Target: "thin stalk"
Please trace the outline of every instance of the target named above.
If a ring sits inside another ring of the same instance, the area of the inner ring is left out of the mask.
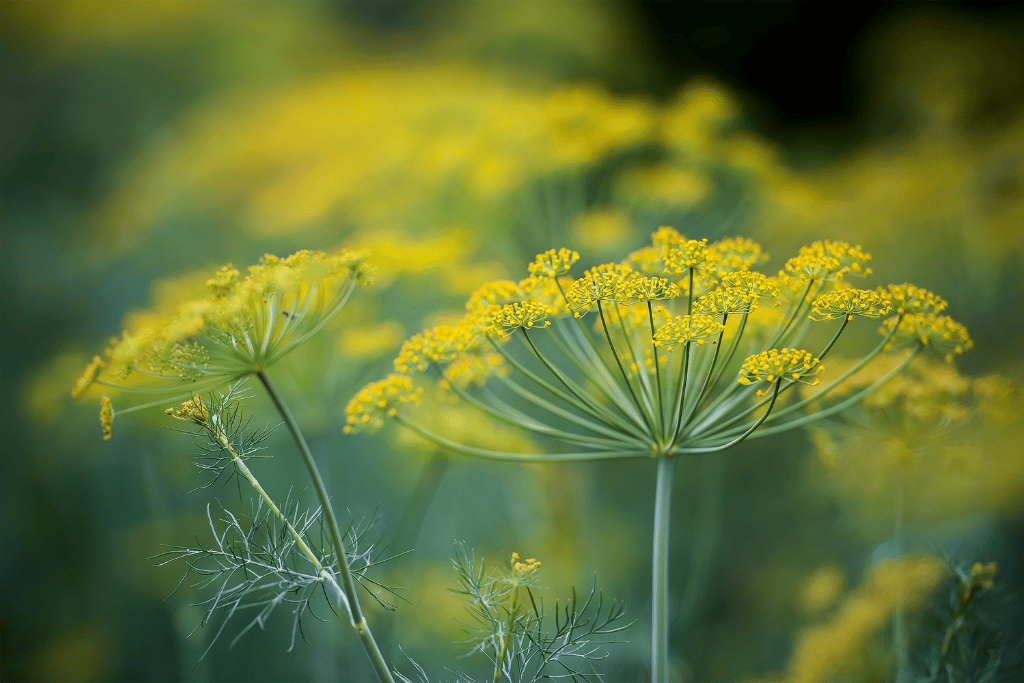
[[[629,380],[628,376],[625,372],[618,354],[612,341],[600,300],[598,300],[597,305],[601,321],[610,349],[631,396],[646,425],[646,427],[652,439],[657,440],[654,431],[647,418]]]
[[[687,297],[687,315],[691,315],[692,311],[693,288],[694,284],[694,271],[692,267],[689,270],[689,287]]]
[[[713,378],[708,386],[713,391],[730,364],[739,346],[739,343],[742,337],[749,314],[749,311],[744,313],[736,333],[731,342],[729,350],[715,377]]]
[[[639,427],[643,426],[638,416],[629,414],[626,409],[633,410],[628,398],[618,385],[599,351],[590,354],[559,325],[555,325],[556,332],[550,338],[552,342],[567,359],[580,370],[609,401],[612,408],[626,418],[634,421]],[[578,336],[584,334],[578,327],[575,331]],[[628,433],[635,433],[631,428]],[[594,360],[595,354],[599,363]]]
[[[213,435],[224,450],[228,452],[237,471],[245,478],[284,525],[289,533],[295,540],[301,551],[316,569],[318,575],[328,588],[340,606],[351,612],[349,600],[338,584],[335,576],[322,565],[318,558],[309,547],[302,536],[294,527],[263,488],[233,447],[224,432],[216,432],[206,427]]]
[[[506,404],[495,397],[490,399],[500,404],[497,408],[474,397],[465,390],[458,386],[457,382],[446,377],[443,372],[439,372],[441,378],[448,382],[448,386],[460,397],[487,414],[510,425],[521,427],[531,431],[565,441],[588,444],[597,443],[607,446],[613,445],[620,446],[624,443],[621,439],[614,441],[602,437],[576,434],[558,429],[531,417]]]
[[[753,433],[767,418],[771,412],[774,406],[778,396],[781,379],[774,381],[775,388],[771,400],[765,413],[744,432],[739,436],[734,439],[723,444],[709,447],[694,447],[677,449],[677,453],[685,454],[698,453],[711,453],[725,450],[741,442]]]
[[[657,388],[657,395],[659,411],[659,419],[658,421],[661,425],[664,432],[665,420],[662,383],[660,372],[660,365],[657,345],[653,339],[656,332],[653,315],[653,309],[651,301],[647,301],[651,333]],[[665,438],[668,435],[663,433],[661,438]]]
[[[758,432],[757,437],[765,436],[781,432],[807,423],[825,418],[844,410],[865,397],[887,382],[894,376],[903,370],[924,347],[919,345],[915,350],[908,354],[906,359],[897,367],[869,386],[840,403],[818,412],[803,416],[782,424],[768,427]]]
[[[630,458],[649,457],[649,450],[645,449],[600,450],[589,452],[559,453],[517,453],[485,449],[463,445],[436,434],[406,419],[400,413],[393,418],[398,422],[408,427],[424,438],[451,452],[489,459],[522,462],[542,462],[575,461]]]
[[[709,367],[703,383],[687,415],[686,419],[681,422],[680,428],[689,423],[704,397],[709,387],[709,383],[720,353],[725,331],[724,326],[727,322],[728,314],[723,314],[723,328],[715,345],[716,347]],[[674,441],[678,439],[678,432],[674,437]]]
[[[511,633],[506,633],[499,636],[501,643],[500,647],[496,647],[496,657],[492,683],[500,683],[504,661],[507,656],[508,648],[511,637]]]
[[[676,459],[662,456],[658,459],[653,538],[652,577],[652,650],[651,679],[652,683],[668,683],[669,678],[668,663],[669,587],[669,530],[671,509],[672,475]]]
[[[590,408],[589,412],[598,418],[600,413],[606,413],[607,411],[591,397],[586,394],[582,387],[576,386],[562,373],[543,356],[532,340],[526,328],[520,328],[532,352],[551,373],[575,396],[581,401],[587,404]],[[643,423],[633,417],[639,426],[643,426]]]
[[[676,434],[680,428],[686,388],[691,341],[686,341],[683,346],[683,358],[680,363],[680,368],[677,380],[678,387],[677,398],[673,410],[671,434]]]
[[[778,331],[773,337],[771,342],[765,347],[769,349],[775,348],[785,336],[795,321],[799,318],[799,314],[814,284],[815,280],[810,280],[801,298]]]
[[[898,322],[892,329],[867,356],[830,383],[822,388],[813,395],[799,401],[773,414],[772,420],[793,412],[811,403],[821,396],[826,394],[846,379],[862,368],[883,350],[898,328]],[[719,433],[735,432],[737,428],[725,429],[765,403],[762,401],[717,426]],[[738,404],[736,400],[717,414],[710,415],[707,419],[703,420],[700,426],[708,425],[720,414],[730,410]],[[845,327],[844,324],[818,357],[820,360],[832,347]],[[696,434],[700,432],[699,427],[691,433]],[[737,383],[733,387],[742,386]]]
[[[903,594],[897,596],[897,602],[893,617],[893,645],[896,656],[896,662],[895,683],[904,683],[904,671],[908,657],[908,643],[906,635],[905,616],[903,605]],[[901,470],[897,476],[895,491],[894,536],[895,558],[898,561],[902,555],[902,532],[904,512],[905,486],[905,473]]]
[[[378,677],[382,683],[395,683],[392,675],[383,657],[360,607],[353,577],[348,566],[348,557],[341,532],[324,483],[308,446],[296,420],[265,372],[261,370],[256,373],[289,429],[299,449],[311,477],[326,520],[337,555],[344,593],[348,600],[350,620],[357,633]]]
[[[637,367],[637,378],[640,389],[640,393],[644,400],[644,403],[647,408],[647,414],[651,417],[652,427],[660,425],[660,420],[654,420],[653,392],[650,388],[649,378],[644,370],[644,365],[642,360],[636,353],[631,340],[631,336],[627,330],[617,301],[612,303],[614,303],[616,315],[628,349],[634,363]]]

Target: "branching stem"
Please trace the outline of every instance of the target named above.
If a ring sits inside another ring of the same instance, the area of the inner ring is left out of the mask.
[[[347,600],[351,623],[358,635],[378,677],[382,683],[394,683],[393,677],[384,659],[361,610],[355,588],[355,582],[348,566],[348,558],[341,532],[324,483],[308,446],[296,420],[265,372],[261,370],[256,373],[289,429],[299,449],[311,477],[327,523],[335,549],[342,579],[342,588]]]

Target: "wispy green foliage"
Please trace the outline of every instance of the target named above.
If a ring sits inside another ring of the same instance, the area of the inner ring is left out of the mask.
[[[467,656],[480,653],[492,662],[494,682],[531,683],[544,679],[583,681],[601,679],[600,662],[608,656],[604,645],[617,642],[614,638],[634,622],[622,623],[626,608],[620,603],[606,604],[595,580],[587,596],[581,600],[573,587],[571,597],[562,604],[556,601],[551,614],[546,613],[543,599],[538,599],[534,593],[544,588],[537,582],[540,563],[531,559],[521,562],[514,553],[508,567],[488,572],[484,559],[477,560],[472,550],[462,543],[456,543],[453,565],[460,584],[451,591],[466,602],[467,621],[463,621],[469,637],[465,642],[472,646]],[[427,683],[429,679],[424,669],[407,656],[416,671],[416,680],[395,671],[398,678],[407,683]],[[464,672],[447,669],[459,683],[477,683],[478,679]]]

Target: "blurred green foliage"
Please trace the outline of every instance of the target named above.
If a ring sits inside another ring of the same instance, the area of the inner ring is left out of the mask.
[[[559,595],[599,574],[605,594],[627,603],[629,618],[647,619],[654,468],[626,463],[515,466],[441,457],[408,434],[388,439],[342,435],[344,404],[367,379],[383,375],[406,333],[440,321],[482,282],[516,274],[539,250],[566,245],[600,258],[639,246],[662,223],[696,238],[744,233],[764,243],[777,267],[802,243],[821,238],[858,242],[874,254],[880,281],[911,281],[947,297],[977,343],[958,366],[969,377],[998,372],[1019,389],[1024,369],[1018,325],[1024,312],[1024,54],[1020,14],[907,6],[863,35],[856,77],[868,83],[861,144],[837,155],[818,129],[784,147],[752,128],[744,108],[753,98],[703,78],[677,84],[660,62],[636,6],[610,3],[113,3],[12,1],[3,4],[2,117],[2,438],[0,678],[15,680],[364,680],[372,673],[344,623],[309,621],[305,641],[289,654],[287,619],[247,635],[231,650],[223,640],[199,663],[209,635],[203,628],[186,638],[202,616],[188,582],[168,601],[180,573],[146,559],[203,533],[207,502],[248,500],[233,486],[190,494],[201,481],[188,437],[169,430],[161,410],[120,421],[112,442],[102,443],[93,405],[72,404],[68,393],[85,364],[124,324],[123,317],[224,263],[253,264],[263,254],[344,246],[372,248],[379,269],[377,290],[362,290],[330,328],[274,367],[275,380],[296,409],[343,517],[366,518],[376,510],[397,551],[417,550],[381,568],[383,580],[404,587],[398,612],[369,614],[388,657],[399,662],[399,644],[430,672],[440,672],[463,651],[449,558],[453,540],[464,540],[482,556],[506,557],[514,550],[544,560],[544,583]],[[794,433],[678,464],[673,532],[672,667],[696,681],[769,678],[794,669],[812,623],[842,623],[842,594],[855,604],[877,586],[876,561],[891,556],[892,502],[881,491],[888,469],[866,470],[836,483],[806,434]],[[971,449],[973,467],[948,474],[927,462],[903,536],[903,551],[939,549],[969,567],[980,553],[998,563],[994,590],[1021,599],[1021,501],[1006,481],[1019,481],[1019,413],[997,428],[948,435],[944,449]],[[283,434],[270,439],[260,478],[281,495],[303,478]],[[604,666],[608,680],[644,680],[649,642],[637,627]],[[1007,644],[1024,638],[1012,608],[989,614]],[[836,676],[864,681],[887,668],[865,655]],[[249,404],[254,424],[277,424],[269,402]],[[844,433],[847,467],[870,447]]]

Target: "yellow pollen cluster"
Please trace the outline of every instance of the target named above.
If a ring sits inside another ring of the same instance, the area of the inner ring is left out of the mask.
[[[408,374],[414,369],[425,372],[430,363],[446,363],[454,359],[459,351],[463,350],[466,345],[466,336],[460,328],[448,326],[439,326],[415,335],[403,343],[398,356],[394,362],[395,370],[400,373]]]
[[[80,398],[96,380],[100,372],[105,364],[99,356],[94,356],[93,360],[86,368],[82,375],[77,382],[71,393],[72,398]]]
[[[213,294],[215,298],[221,298],[229,296],[238,284],[240,277],[240,272],[229,264],[222,267],[214,277],[207,280],[206,285]]]
[[[721,278],[721,284],[728,289],[737,289],[756,299],[763,301],[770,301],[779,296],[779,287],[775,281],[761,273],[746,271],[724,273]]]
[[[752,385],[763,381],[772,382],[783,379],[787,379],[795,382],[800,381],[815,385],[818,381],[808,382],[805,377],[819,373],[822,368],[820,361],[808,351],[784,348],[770,350],[747,358],[742,365],[738,382],[744,385]]]
[[[752,240],[740,237],[723,239],[710,245],[707,250],[709,259],[716,263],[719,271],[747,271],[752,267],[766,262],[770,256],[763,252],[761,246]]]
[[[657,249],[652,247],[645,247],[628,255],[623,264],[644,275],[659,275],[664,273],[664,266],[661,252]]]
[[[568,304],[573,311],[575,317],[580,317],[588,312],[599,301],[623,302],[631,298],[628,283],[634,276],[634,271],[628,265],[604,264],[587,271],[583,277],[574,283],[567,294]]]
[[[518,553],[514,552],[511,557],[510,562],[512,570],[515,576],[522,576],[533,572],[541,567],[542,563],[534,558],[529,558],[522,562]]]
[[[466,305],[466,311],[477,312],[484,310],[493,305],[503,305],[520,300],[523,296],[523,292],[516,283],[505,280],[501,280],[488,283],[482,286],[471,295]]]
[[[641,301],[650,301],[671,299],[680,297],[679,288],[664,278],[648,277],[650,278],[636,278],[628,282],[629,298]]]
[[[580,259],[577,252],[563,248],[556,251],[552,249],[538,255],[535,260],[528,268],[531,275],[553,278],[568,273],[572,265]]]
[[[208,407],[199,395],[182,403],[182,407],[176,410],[172,408],[168,408],[165,412],[167,415],[202,426],[207,425],[210,418]]]
[[[528,302],[505,305],[492,316],[487,327],[488,334],[506,336],[518,329],[544,328],[550,325],[548,308],[542,304],[532,301]]]
[[[112,424],[114,417],[114,413],[111,401],[108,396],[102,396],[101,403],[100,420],[104,441],[110,440],[112,435]]]
[[[993,579],[997,571],[997,564],[994,562],[983,564],[977,561],[973,566],[967,581],[968,586],[967,591],[990,590],[994,590],[994,585]]]
[[[749,312],[756,301],[755,297],[740,288],[730,288],[722,290],[717,290],[698,298],[693,307],[694,312],[705,314],[721,314],[744,313]]]
[[[394,417],[399,407],[412,403],[417,403],[423,391],[422,387],[415,387],[408,375],[392,374],[383,380],[367,385],[351,400],[346,408],[346,425],[343,431],[348,434],[366,428],[377,429],[383,425],[383,417]]]
[[[888,299],[879,293],[866,290],[852,289],[842,289],[830,292],[820,296],[813,303],[810,319],[815,321],[832,320],[843,317],[850,319],[857,315],[868,318],[877,318],[889,313],[892,305]]]
[[[880,287],[876,290],[878,294],[890,300],[896,313],[900,314],[919,313],[940,313],[947,307],[947,303],[944,299],[925,289],[909,284],[889,285],[885,287]]]
[[[886,345],[885,350],[891,350],[898,347],[919,344],[930,349],[944,357],[949,363],[956,356],[973,347],[973,343],[965,327],[948,316],[939,316],[933,313],[925,314],[908,314],[901,319],[891,318],[885,321],[880,329],[881,334],[887,334],[892,331],[894,325],[899,321],[897,332]]]
[[[372,282],[372,271],[363,254],[344,250],[333,254],[302,250],[284,259],[266,254],[258,264],[250,267],[244,279],[231,265],[222,268],[192,297],[173,294],[153,309],[131,315],[122,338],[113,340],[106,352],[106,373],[121,380],[137,369],[148,377],[155,375],[162,379],[195,381],[201,378],[221,377],[227,381],[271,364],[325,325],[344,305],[353,286]],[[94,359],[73,392],[79,396],[104,368]]]
[[[693,342],[702,345],[705,339],[718,335],[724,330],[724,326],[714,317],[701,314],[679,316],[657,330],[654,336],[655,343],[659,346],[671,350],[686,343]]]
[[[864,265],[871,257],[859,247],[852,247],[844,242],[821,241],[800,248],[797,256],[789,260],[780,273],[780,277],[788,276],[805,281],[836,281],[848,272],[858,276],[867,276],[872,270]]]
[[[687,240],[680,233],[671,227],[661,226],[651,236],[653,248],[658,256],[663,259],[671,249],[676,248],[683,244]]]
[[[668,250],[664,257],[665,273],[682,274],[692,271],[695,275],[712,276],[716,273],[716,264],[709,259],[707,239],[700,240],[690,240]]]

